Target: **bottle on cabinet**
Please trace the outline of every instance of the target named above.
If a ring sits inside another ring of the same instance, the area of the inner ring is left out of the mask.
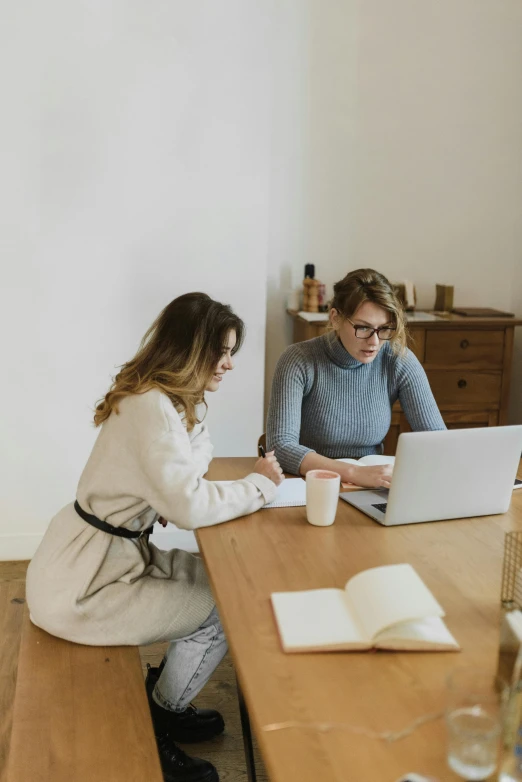
[[[323,312],[327,310],[326,297],[326,290],[325,285],[315,278],[315,268],[314,264],[305,264],[305,276],[303,282],[303,311],[308,312]]]

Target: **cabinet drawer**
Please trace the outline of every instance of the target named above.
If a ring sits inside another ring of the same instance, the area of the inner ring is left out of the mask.
[[[494,426],[498,425],[498,411],[490,411],[478,410],[476,411],[444,411],[442,415],[445,423],[448,429],[456,429],[482,427]],[[405,415],[402,411],[393,409],[392,416],[391,425],[383,444],[385,455],[395,455],[398,442],[399,435],[404,432],[409,432],[411,429]]]
[[[428,377],[432,390],[438,405],[442,409],[497,409],[500,405],[501,381],[502,377],[500,373],[488,372],[476,372],[465,369],[461,370],[432,370],[428,369],[426,373]]]
[[[503,363],[504,341],[504,330],[472,330],[438,331],[433,330],[426,333],[425,365],[465,366],[470,365],[487,368],[501,368]]]
[[[443,414],[444,421],[448,429],[474,428],[479,427],[498,426],[498,411],[477,411],[472,412],[466,411],[451,412],[445,411]]]

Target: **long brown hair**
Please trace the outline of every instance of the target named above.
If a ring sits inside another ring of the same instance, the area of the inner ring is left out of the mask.
[[[119,402],[126,396],[143,393],[154,388],[158,389],[168,396],[179,413],[183,413],[189,432],[198,421],[196,410],[198,404],[204,403],[204,392],[226,347],[227,337],[232,330],[236,333],[236,340],[232,355],[240,348],[244,337],[244,323],[229,306],[213,300],[207,294],[195,292],[180,296],[167,305],[147,331],[134,358],[122,366],[105,397],[97,403],[94,418],[95,427],[101,425],[113,412],[118,413]]]
[[[403,308],[391,284],[385,276],[370,268],[353,270],[334,285],[334,296],[329,306],[336,309],[341,318],[352,318],[360,306],[367,301],[374,303],[391,314],[396,331],[390,342],[394,351],[399,354],[404,353],[407,339],[406,321]]]

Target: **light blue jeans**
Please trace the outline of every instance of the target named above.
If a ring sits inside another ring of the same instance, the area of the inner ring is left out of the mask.
[[[160,706],[171,711],[178,712],[184,711],[195,696],[199,693],[223,658],[227,650],[227,641],[215,606],[211,613],[198,629],[190,635],[174,641],[170,643],[164,659],[165,665],[153,691],[153,699]]]

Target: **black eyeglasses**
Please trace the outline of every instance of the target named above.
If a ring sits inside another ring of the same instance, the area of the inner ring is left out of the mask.
[[[385,326],[377,328],[376,329],[365,325],[356,325],[347,317],[348,322],[353,326],[356,338],[363,339],[369,339],[376,333],[380,341],[387,341],[391,339],[396,331],[395,327]]]

